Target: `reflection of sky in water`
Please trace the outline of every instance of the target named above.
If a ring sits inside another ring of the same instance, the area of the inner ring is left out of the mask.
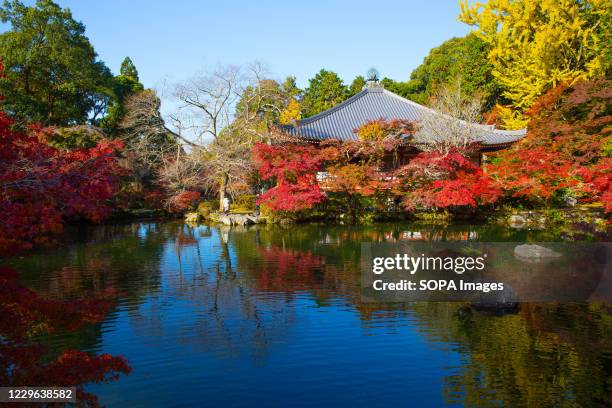
[[[270,227],[242,231],[203,227],[193,229],[171,223],[158,225],[146,224],[99,233],[86,244],[76,244],[61,252],[43,253],[16,265],[39,290],[52,294],[65,293],[68,287],[83,292],[107,282],[117,285],[122,294],[117,308],[94,334],[82,339],[84,349],[126,356],[134,369],[130,375],[112,383],[89,387],[106,406],[392,406],[433,406],[470,401],[474,392],[487,396],[484,407],[514,398],[511,402],[556,401],[582,378],[582,365],[589,368],[594,390],[586,390],[587,395],[599,393],[606,377],[598,368],[604,364],[600,355],[583,354],[592,346],[584,328],[578,325],[565,333],[569,346],[538,335],[548,323],[534,331],[521,315],[493,317],[464,312],[457,304],[434,303],[408,306],[376,307],[359,303],[358,253],[360,240],[403,238],[406,226],[382,226],[371,228]],[[528,381],[541,389],[540,393],[521,390],[522,376],[534,373]],[[537,383],[543,378],[553,378],[553,373],[564,379],[564,386]],[[57,270],[68,265],[74,274],[58,279]],[[506,378],[503,364],[509,360],[515,373]],[[578,367],[564,367],[566,354],[577,361]],[[477,231],[457,231],[458,236],[477,237]],[[500,381],[487,380],[487,369]],[[552,366],[547,363],[553,354],[559,360]],[[418,231],[418,238],[433,234]],[[478,230],[481,235],[500,233]],[[577,314],[580,324],[590,324]],[[516,236],[503,236],[509,240],[518,240]],[[523,360],[510,361],[515,354]]]
[[[443,404],[441,372],[460,363],[458,354],[427,342],[414,328],[414,317],[393,318],[392,327],[387,327],[384,321],[363,325],[351,306],[339,299],[333,300],[329,306],[319,307],[307,292],[298,293],[289,299],[281,293],[253,293],[225,279],[218,282],[215,276],[222,250],[218,230],[213,230],[211,235],[181,249],[181,271],[174,242],[165,243],[160,265],[162,273],[160,292],[148,298],[136,308],[123,308],[105,331],[101,349],[109,353],[126,355],[134,369],[134,373],[115,383],[93,388],[106,404],[170,406],[204,401],[211,406],[278,405],[311,406],[322,400],[327,405],[370,405],[407,399],[422,406]],[[230,244],[230,262],[235,265],[237,260],[234,248]],[[216,303],[214,290],[218,290],[221,298]],[[141,227],[139,237],[147,233]]]

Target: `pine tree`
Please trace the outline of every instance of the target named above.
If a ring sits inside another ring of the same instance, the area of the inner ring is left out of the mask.
[[[121,64],[120,73],[120,75],[128,77],[132,79],[137,82],[139,82],[139,77],[138,72],[135,66],[132,61],[129,57],[125,57],[125,58]]]

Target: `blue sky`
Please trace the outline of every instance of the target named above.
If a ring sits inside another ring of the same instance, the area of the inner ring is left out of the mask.
[[[56,0],[61,6],[70,8],[74,18],[85,23],[87,34],[101,58],[116,73],[124,56],[130,56],[138,68],[142,82],[148,87],[159,86],[162,81],[172,82],[183,79],[201,70],[221,64],[241,64],[257,61],[263,62],[277,78],[295,74],[301,87],[321,68],[332,69],[348,83],[357,75],[364,75],[371,66],[376,67],[382,76],[405,81],[412,70],[420,64],[431,48],[454,36],[461,36],[469,32],[469,27],[457,21],[458,0],[366,1],[208,1],[106,0],[102,2],[78,0]]]
[[[74,18],[86,24],[86,33],[100,57],[114,73],[118,72],[121,61],[128,55],[134,61],[144,85],[161,91],[165,86],[184,79],[198,72],[226,64],[246,64],[256,61],[263,63],[277,80],[294,74],[300,87],[305,87],[312,76],[322,68],[336,71],[348,85],[356,75],[365,75],[369,68],[376,67],[380,74],[397,80],[407,80],[412,70],[420,64],[431,48],[454,36],[464,36],[471,28],[457,21],[459,0],[439,0],[317,1],[223,1],[176,0],[172,2],[155,0],[105,0],[101,2],[85,0],[55,0],[63,7],[69,7]],[[174,101],[161,92],[163,102],[162,111],[166,113],[173,109]],[[34,4],[34,0],[21,0],[27,4]]]

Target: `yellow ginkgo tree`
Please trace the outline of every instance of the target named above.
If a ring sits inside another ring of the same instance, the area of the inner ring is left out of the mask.
[[[612,0],[490,0],[485,3],[477,2],[470,4],[469,0],[460,0],[461,11],[459,20],[476,27],[475,33],[491,45],[489,57],[493,66],[493,75],[505,90],[504,95],[512,104],[500,109],[505,126],[509,128],[519,128],[527,124],[523,114],[547,90],[563,82],[572,83],[576,80],[602,76],[610,69],[610,16],[612,8]]]
[[[293,98],[291,98],[285,109],[280,112],[279,122],[284,125],[294,124],[298,120],[301,118],[301,114],[300,110],[301,108],[299,102]]]

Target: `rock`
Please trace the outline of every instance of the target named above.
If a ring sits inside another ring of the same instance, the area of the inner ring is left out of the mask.
[[[534,263],[549,262],[563,256],[559,253],[553,250],[539,245],[529,244],[524,244],[522,245],[518,245],[514,250],[514,254],[517,259],[527,262]]]
[[[233,217],[233,225],[238,225],[243,226],[248,224],[249,222],[248,218],[244,215],[238,215]]]
[[[187,213],[185,216],[185,222],[188,223],[192,223],[194,224],[199,222],[200,216],[197,212],[190,212],[192,213]]]
[[[233,225],[232,222],[232,220],[229,215],[221,215],[220,217],[219,215],[218,222],[220,223],[229,226]]]
[[[516,215],[509,216],[508,223],[511,228],[522,228],[526,226],[527,222],[527,220],[523,216],[514,214]]]
[[[218,222],[230,226],[244,226],[256,224],[260,218],[252,215],[236,214],[221,214],[218,219]]]
[[[510,313],[517,313],[519,302],[519,297],[517,292],[505,281],[503,291],[482,292],[477,294],[475,299],[472,300],[470,304],[471,308],[482,314],[493,315],[502,315]]]
[[[577,202],[577,199],[573,197],[565,197],[564,202],[565,200],[565,204],[569,207],[573,207],[576,206]]]

